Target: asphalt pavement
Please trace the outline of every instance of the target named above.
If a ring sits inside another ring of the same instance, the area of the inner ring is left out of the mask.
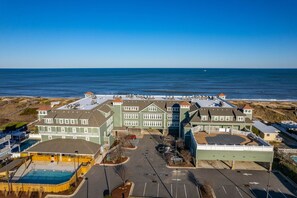
[[[127,179],[135,184],[132,194],[133,197],[156,197],[193,198],[200,197],[200,190],[197,184],[203,183],[207,183],[212,186],[217,198],[244,198],[253,197],[260,198],[264,197],[273,198],[291,198],[296,197],[296,188],[287,181],[278,173],[264,171],[242,170],[231,170],[225,169],[221,170],[215,169],[183,169],[167,168],[166,163],[155,148],[160,141],[158,136],[145,135],[140,141],[136,150],[126,150],[125,153],[129,158],[128,162],[124,164],[125,170],[125,175],[124,179]],[[116,172],[114,167],[108,167],[99,165],[95,165],[86,175],[88,182],[85,182],[78,192],[74,197],[82,197],[97,198],[104,197],[104,191],[113,189],[122,183],[122,179]]]

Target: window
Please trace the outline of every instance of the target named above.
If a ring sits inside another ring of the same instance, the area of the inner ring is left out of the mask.
[[[52,136],[48,136],[48,139],[51,140],[52,140]]]
[[[143,124],[143,126],[148,127],[162,127],[162,121],[144,121]]]
[[[138,111],[139,109],[139,107],[137,106],[124,106],[124,110],[127,111]]]
[[[65,132],[65,127],[61,127],[61,132]]]
[[[127,126],[138,126],[139,125],[138,121],[126,121],[128,120],[124,121],[124,125]]]
[[[219,119],[219,117],[218,116],[214,116],[214,121],[218,121]]]
[[[148,111],[157,111],[158,110],[156,106],[149,106],[148,109]]]
[[[172,111],[172,107],[167,107],[167,111]]]
[[[179,122],[169,122],[171,121],[167,122],[167,126],[170,127],[179,127]]]
[[[106,122],[107,126],[109,126],[113,121],[113,117],[110,117]]]
[[[70,122],[70,124],[75,124],[75,120],[73,119],[71,119]]]
[[[47,127],[47,131],[50,132],[51,132],[51,127]]]
[[[131,113],[125,113],[124,115],[124,119],[138,119],[138,115],[136,112],[135,114]]]
[[[172,107],[172,111],[177,112],[179,111],[179,107]]]
[[[237,121],[244,121],[244,117],[242,116],[238,116],[237,119]]]
[[[224,116],[220,116],[220,121],[224,121]]]
[[[69,124],[69,120],[67,119],[65,119],[65,124]]]
[[[51,118],[46,118],[45,121],[45,123],[50,124],[54,123],[53,122],[53,119]]]
[[[88,128],[84,128],[84,133],[88,133]]]
[[[76,128],[72,128],[72,132],[75,133],[76,133]]]
[[[179,120],[179,115],[177,114],[173,114],[173,118],[171,119],[175,120]]]
[[[111,132],[113,128],[113,124],[111,124],[107,129],[108,134],[110,134],[110,132]]]
[[[207,121],[208,120],[208,116],[204,116],[206,115],[202,116],[201,117],[202,122],[203,121]]]
[[[86,140],[87,141],[91,140],[90,139],[87,135]]]
[[[143,114],[143,119],[148,119],[157,120],[161,120],[162,118],[162,114]]]
[[[63,119],[59,119],[59,124],[63,124]]]
[[[81,119],[81,124],[84,125],[88,125],[88,120],[86,119]]]

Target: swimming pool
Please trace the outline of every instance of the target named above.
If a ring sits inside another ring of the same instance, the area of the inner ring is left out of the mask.
[[[293,160],[297,163],[297,155],[292,155],[291,158]]]
[[[29,139],[25,141],[20,144],[20,152],[24,151],[25,150],[35,144],[39,142],[39,140]],[[17,147],[16,147],[11,151],[14,152],[19,152],[19,148]]]
[[[31,170],[31,171],[22,177],[16,182],[21,183],[29,183],[48,184],[57,184],[65,182],[69,180],[74,173],[74,172],[67,171],[63,171],[45,170]]]

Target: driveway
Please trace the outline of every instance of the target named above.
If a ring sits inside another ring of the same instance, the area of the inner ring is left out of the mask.
[[[270,173],[270,177],[267,171],[247,171],[208,169],[175,169],[167,168],[165,162],[156,150],[155,147],[160,140],[158,135],[145,135],[139,142],[137,149],[132,151],[125,150],[126,155],[131,159],[124,165],[126,168],[126,179],[134,182],[135,186],[132,195],[135,197],[175,197],[184,198],[199,197],[199,190],[195,184],[195,180],[200,183],[206,182],[212,185],[215,193],[218,198],[224,198],[237,197],[241,198],[250,197],[266,197],[268,180],[270,185],[268,198],[288,198],[297,197],[293,195],[295,188],[277,173]],[[122,180],[115,172],[114,168],[95,165],[86,175],[89,179],[88,186],[88,194],[90,198],[94,198],[103,197],[104,190],[108,189],[112,189],[121,184]],[[85,182],[82,187],[74,197],[86,197],[87,185]]]

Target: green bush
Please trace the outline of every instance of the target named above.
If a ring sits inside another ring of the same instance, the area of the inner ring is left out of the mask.
[[[25,109],[24,109],[22,113],[19,115],[36,115],[37,114],[37,110],[36,112],[37,108],[27,108]]]

